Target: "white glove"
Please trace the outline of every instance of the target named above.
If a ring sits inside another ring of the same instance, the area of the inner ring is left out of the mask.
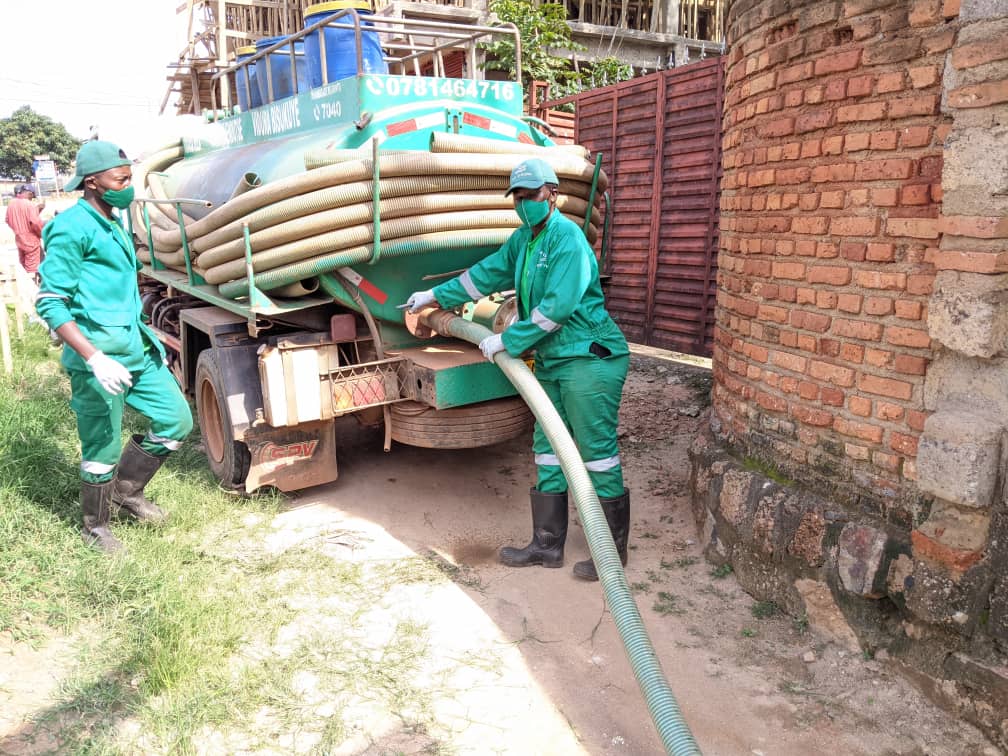
[[[481,341],[479,347],[486,359],[492,362],[494,361],[494,355],[499,352],[505,350],[501,334],[495,333]]]
[[[412,293],[406,302],[406,306],[411,314],[415,314],[426,307],[437,304],[437,300],[432,290],[426,290]]]
[[[96,351],[86,362],[101,385],[108,393],[116,395],[122,393],[123,389],[132,385],[132,377],[129,371],[121,364],[100,351]]]

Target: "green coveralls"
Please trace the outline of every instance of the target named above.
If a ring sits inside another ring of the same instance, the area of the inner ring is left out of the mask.
[[[176,380],[166,366],[163,346],[141,320],[141,307],[136,274],[141,267],[132,244],[118,219],[108,220],[82,199],[48,223],[43,231],[46,256],[39,270],[42,280],[35,309],[53,331],[72,319],[92,345],[130,370],[134,384],[115,396],[104,390],[81,357],[67,345],[63,350],[61,362],[71,378],[71,406],[76,414],[82,455],[81,478],[88,483],[102,483],[112,478],[121,453],[121,424],[125,403],[149,418],[151,429],[140,445],[146,452],[162,456],[177,448],[192,429],[192,414]]]
[[[515,357],[535,348],[535,375],[574,437],[599,498],[622,497],[624,488],[617,441],[618,410],[629,361],[626,339],[606,311],[595,256],[579,227],[554,209],[536,240],[526,225],[516,230],[500,249],[455,278],[432,289],[441,306],[452,307],[513,287],[518,293],[520,319],[501,333],[506,352]],[[545,493],[563,493],[568,487],[555,453],[538,422],[534,430],[533,447],[538,473],[537,489]]]

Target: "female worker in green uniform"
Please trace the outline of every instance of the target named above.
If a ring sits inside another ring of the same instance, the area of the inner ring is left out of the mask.
[[[507,329],[484,340],[479,346],[489,361],[501,349],[516,357],[534,348],[536,377],[571,431],[596,490],[622,562],[626,564],[630,514],[629,495],[624,486],[617,442],[618,408],[630,358],[626,340],[605,309],[596,259],[580,228],[556,210],[559,181],[547,162],[534,157],[521,163],[512,171],[509,190],[522,224],[497,251],[453,279],[427,291],[413,293],[407,303],[413,313],[427,306],[453,307],[513,287],[518,295],[519,319]],[[538,422],[534,430],[533,447],[538,473],[537,486],[531,490],[532,540],[525,548],[504,547],[499,554],[502,562],[510,566],[562,567],[568,519],[567,484],[558,459]],[[573,573],[580,578],[598,580],[594,564],[589,560],[575,564]]]
[[[167,515],[144,495],[144,488],[170,452],[176,449],[192,429],[192,415],[175,379],[166,366],[162,345],[142,321],[137,276],[140,266],[130,239],[113,209],[125,210],[133,199],[130,162],[121,149],[106,141],[88,141],[77,151],[75,176],[65,187],[68,191],[83,188],[84,198],[49,222],[42,233],[47,254],[40,268],[41,282],[36,311],[65,342],[61,362],[69,376],[81,447],[81,500],[85,541],[109,553],[123,548],[109,528],[112,510],[124,512],[138,520],[157,524]],[[145,437],[134,436],[120,455],[122,415],[126,403],[150,420],[150,430]]]

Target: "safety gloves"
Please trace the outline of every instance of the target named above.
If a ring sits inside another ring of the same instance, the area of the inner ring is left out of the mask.
[[[486,359],[493,362],[495,354],[505,349],[501,334],[495,333],[481,341],[479,347]]]
[[[87,361],[87,365],[91,369],[99,383],[108,393],[116,395],[122,393],[123,389],[132,385],[132,377],[129,371],[121,364],[100,351],[96,351]]]
[[[424,308],[430,306],[438,304],[436,298],[432,290],[427,290],[412,293],[406,302],[406,306],[411,314],[415,314]]]

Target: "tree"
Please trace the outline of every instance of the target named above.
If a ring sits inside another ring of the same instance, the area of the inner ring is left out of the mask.
[[[554,54],[552,50],[582,51],[586,49],[583,45],[573,42],[564,7],[557,3],[545,3],[537,6],[533,0],[490,0],[489,9],[503,22],[512,23],[518,28],[521,41],[522,86],[527,94],[533,80],[546,81],[551,85],[551,90],[566,90],[570,83],[579,79],[579,74],[572,69],[567,59]],[[490,56],[485,65],[486,69],[507,71],[511,76],[515,75],[515,46],[513,40],[503,39],[483,46]]]
[[[72,136],[62,124],[34,111],[26,105],[13,112],[10,117],[0,120],[0,175],[17,180],[29,180],[32,176],[32,162],[36,155],[48,154],[60,171],[67,171],[71,165],[81,141]]]

